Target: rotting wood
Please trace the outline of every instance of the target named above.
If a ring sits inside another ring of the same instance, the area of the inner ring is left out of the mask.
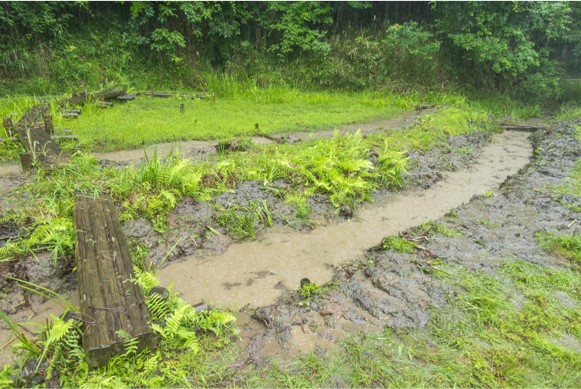
[[[33,161],[32,154],[28,152],[24,153],[20,153],[20,160],[23,172],[24,171],[28,171],[32,169],[33,167]]]
[[[166,98],[173,96],[171,95],[173,94],[162,92],[145,92],[144,95],[153,97]]]
[[[153,349],[156,345],[157,340],[148,323],[150,319],[145,303],[145,298],[140,288],[131,281],[133,271],[131,259],[114,204],[109,198],[94,199],[78,195],[75,200],[74,217],[77,239],[76,254],[81,313],[84,321],[83,344],[89,366],[94,367],[102,366],[113,356],[124,352],[124,341],[116,333],[121,330],[138,340],[138,349],[148,348]]]
[[[60,140],[78,140],[78,136],[76,135],[54,135],[50,138],[53,140],[59,141]]]
[[[126,91],[124,90],[113,89],[91,94],[84,92],[73,94],[71,98],[69,98],[66,102],[71,105],[82,105],[86,103],[91,100],[109,100],[115,98],[119,96],[126,95]]]
[[[52,117],[50,114],[46,113],[43,115],[43,119],[45,128],[45,130],[49,136],[54,134],[54,126],[53,122]]]
[[[97,107],[100,108],[105,109],[113,106],[115,104],[112,102],[105,101],[103,102],[99,102],[97,103]]]
[[[127,101],[134,100],[136,98],[135,95],[124,95],[120,96],[117,96],[116,99],[122,101]]]
[[[14,124],[11,117],[4,117],[2,118],[3,126],[6,130],[6,134],[10,137],[13,136],[14,132]]]
[[[515,131],[519,131],[532,132],[539,130],[546,130],[546,127],[543,126],[525,125],[501,124],[500,123],[500,127],[505,130]]]
[[[423,110],[433,108],[435,107],[435,104],[417,104],[415,108],[416,111],[420,111]]]
[[[52,141],[50,137],[42,126],[30,128],[22,127],[17,127],[16,131],[19,141],[33,156],[58,157],[62,151],[60,147]]]

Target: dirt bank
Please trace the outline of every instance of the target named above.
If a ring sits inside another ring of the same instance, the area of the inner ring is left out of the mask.
[[[549,188],[562,183],[581,153],[581,146],[575,138],[573,126],[561,124],[547,131],[538,131],[532,135],[536,157],[525,167],[507,179],[497,190],[472,197],[470,202],[434,221],[430,226],[414,227],[403,232],[403,237],[417,245],[411,254],[384,249],[382,243],[367,251],[363,258],[353,257],[353,261],[344,263],[333,270],[333,280],[321,297],[315,298],[305,306],[305,301],[297,291],[299,284],[287,289],[274,304],[252,309],[245,309],[240,317],[243,331],[242,353],[238,366],[250,364],[263,365],[273,356],[285,359],[306,351],[323,353],[345,334],[355,331],[380,331],[386,326],[396,330],[426,326],[431,310],[444,306],[460,287],[442,284],[430,271],[440,263],[458,263],[470,269],[493,273],[505,262],[521,260],[551,268],[570,269],[572,265],[570,261],[547,253],[539,247],[534,234],[540,231],[574,234],[581,234],[581,215],[565,205],[581,205],[581,199],[571,196],[554,194]],[[558,297],[569,304],[579,304],[572,296],[561,293]],[[384,238],[394,233],[385,228]]]

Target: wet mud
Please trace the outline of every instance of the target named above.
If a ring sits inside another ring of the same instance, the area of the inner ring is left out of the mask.
[[[469,201],[471,197],[498,187],[508,176],[515,173],[528,162],[532,149],[525,133],[506,132],[495,137],[494,141],[480,150],[480,156],[472,169],[450,172],[439,172],[441,179],[426,190],[419,188],[396,194],[390,193],[379,196],[376,204],[369,204],[356,211],[350,219],[330,223],[316,228],[308,233],[296,231],[287,226],[276,225],[253,242],[234,243],[220,255],[200,257],[191,255],[156,272],[163,286],[174,285],[174,290],[181,292],[189,303],[194,303],[203,300],[215,305],[237,310],[247,305],[257,307],[273,303],[287,289],[296,289],[304,276],[317,283],[324,283],[331,280],[336,266],[362,256],[365,250],[380,243],[385,236],[392,235],[442,216],[448,211]],[[259,183],[247,183],[247,187],[255,189],[226,195],[218,199],[219,202],[243,204],[253,198],[271,201],[270,194],[260,191]],[[269,275],[258,279],[253,275],[258,272]]]
[[[262,364],[274,357],[284,357],[310,351],[323,353],[346,333],[354,331],[381,331],[385,325],[397,329],[425,326],[430,308],[445,305],[447,290],[424,270],[432,257],[453,261],[473,261],[473,267],[494,269],[499,260],[493,254],[520,251],[518,244],[523,245],[522,255],[539,262],[541,253],[529,236],[520,243],[513,244],[508,234],[526,225],[533,229],[539,215],[554,212],[554,198],[540,199],[539,192],[526,185],[560,181],[566,173],[557,152],[566,143],[570,148],[567,161],[571,161],[578,151],[570,133],[562,135],[563,141],[552,144],[547,133],[534,133],[533,138],[538,150],[547,151],[547,158],[556,154],[550,164],[532,164],[498,188],[507,176],[513,175],[528,162],[531,150],[526,134],[504,133],[489,147],[486,135],[471,135],[450,139],[450,148],[409,155],[413,163],[408,179],[414,189],[404,193],[377,192],[375,202],[357,210],[336,211],[325,198],[314,198],[311,205],[327,225],[306,233],[278,224],[253,242],[235,244],[223,229],[214,234],[206,227],[215,225],[216,211],[208,205],[185,197],[169,217],[170,233],[163,236],[152,230],[150,223],[142,219],[129,222],[123,227],[127,235],[145,242],[151,249],[150,261],[154,264],[176,262],[158,272],[164,286],[171,284],[192,304],[203,300],[239,311],[243,352],[240,362]],[[465,234],[462,239],[439,237],[430,241],[424,259],[418,262],[417,255],[395,253],[377,249],[366,251],[386,237],[438,218],[456,206],[458,217],[440,219]],[[224,207],[262,199],[272,206],[275,222],[284,222],[294,210],[286,208],[261,183],[251,182],[242,184],[235,193],[222,195],[217,202]],[[303,276],[321,284],[330,282],[332,287],[306,305],[297,290]],[[557,216],[542,216],[548,222],[542,228],[562,228]],[[489,231],[496,226],[504,227],[498,233],[510,247],[492,242],[498,237]],[[490,209],[496,209],[497,218],[512,216],[503,222],[490,220]],[[502,196],[515,199],[509,204],[493,205]],[[391,203],[396,205],[383,212],[377,210]],[[480,194],[494,190],[494,196],[485,198]],[[537,175],[521,182],[521,175],[533,174]],[[561,216],[570,216],[570,211],[561,209]],[[270,254],[260,254],[265,249],[273,248]],[[370,218],[374,220],[368,227],[363,227]],[[475,167],[468,171],[462,170],[471,165]]]
[[[447,296],[455,294],[455,286],[444,285],[431,275],[434,264],[440,262],[457,263],[469,268],[492,273],[497,272],[500,265],[509,261],[521,260],[551,268],[569,269],[573,266],[570,261],[547,253],[540,248],[535,239],[535,233],[542,231],[575,235],[581,233],[581,214],[564,205],[579,205],[581,198],[559,195],[550,190],[551,186],[562,184],[575,162],[581,155],[581,145],[575,138],[574,127],[563,124],[547,131],[538,131],[531,136],[535,149],[535,158],[491,192],[474,196],[472,200],[433,222],[455,232],[454,237],[445,236],[425,226],[407,229],[402,236],[416,243],[418,247],[414,253],[399,253],[384,249],[381,244],[367,250],[363,259],[355,259],[335,268],[327,291],[306,305],[294,286],[273,304],[253,309],[245,308],[240,318],[242,334],[240,365],[254,364],[263,367],[271,358],[288,359],[304,352],[324,353],[333,346],[333,342],[353,331],[381,331],[385,326],[397,331],[407,328],[419,328],[426,325],[431,310],[447,304]],[[573,350],[579,350],[579,342],[570,336],[553,341]],[[565,304],[576,305],[578,300],[561,291],[554,296]]]

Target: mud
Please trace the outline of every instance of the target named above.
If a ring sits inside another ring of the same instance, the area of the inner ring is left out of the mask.
[[[411,190],[405,193],[391,194],[378,203],[366,206],[355,213],[352,219],[319,227],[307,234],[294,231],[289,227],[275,226],[256,241],[232,244],[224,254],[202,258],[190,257],[157,271],[163,287],[172,284],[191,304],[203,300],[212,304],[237,310],[246,305],[256,307],[271,304],[284,293],[281,285],[288,289],[296,289],[301,279],[307,277],[318,284],[328,282],[334,274],[334,267],[353,259],[361,257],[365,250],[380,243],[383,237],[395,234],[409,228],[442,216],[451,209],[466,203],[473,196],[498,187],[508,175],[514,174],[527,163],[532,151],[526,134],[508,132],[497,136],[493,143],[483,148],[475,167],[468,171],[449,172],[441,174],[443,178],[429,190]],[[256,196],[266,201],[271,201],[270,195],[261,191],[257,183],[248,183],[246,189],[238,193],[224,195],[217,201],[227,205],[231,203],[243,204]],[[379,308],[373,314],[378,320],[394,314],[387,308]],[[393,318],[404,326],[406,321],[421,322],[422,318],[401,318]],[[260,271],[273,275],[255,280],[253,274]],[[360,290],[360,305],[365,306],[365,290]],[[386,306],[394,302],[385,301]],[[378,278],[375,283],[382,284]],[[401,296],[403,302],[407,296]]]
[[[384,249],[379,245],[367,251],[365,257],[335,268],[330,290],[303,307],[296,289],[288,291],[273,304],[255,309],[246,309],[246,316],[241,316],[242,339],[240,363],[263,366],[273,357],[287,359],[306,351],[323,352],[333,346],[324,346],[327,339],[336,340],[353,331],[379,331],[386,326],[396,331],[426,326],[430,310],[447,305],[447,296],[454,295],[458,286],[444,285],[431,275],[434,264],[440,261],[460,264],[472,269],[495,273],[500,265],[508,261],[523,260],[555,269],[571,269],[571,261],[545,253],[537,244],[533,234],[539,231],[548,231],[575,235],[581,233],[581,227],[574,220],[581,220],[581,214],[568,209],[564,204],[579,204],[580,198],[555,194],[549,190],[549,186],[561,184],[569,173],[576,159],[581,156],[581,144],[575,140],[573,127],[562,125],[553,130],[536,132],[532,137],[535,147],[535,159],[509,178],[490,195],[476,195],[470,201],[435,222],[462,235],[450,238],[424,228],[414,227],[403,232],[403,236],[418,243],[420,248],[414,254],[403,254]],[[579,352],[579,343],[573,336],[554,339],[554,343]],[[575,306],[580,302],[572,295],[560,291],[554,296],[566,306]],[[515,291],[515,302],[520,299]]]
[[[551,133],[536,133],[533,137],[539,159],[499,186],[507,176],[514,174],[528,161],[530,150],[525,134],[505,133],[489,147],[487,138],[481,135],[452,138],[449,154],[441,149],[409,156],[415,162],[408,178],[416,189],[400,194],[381,192],[375,196],[377,203],[355,210],[344,210],[340,216],[322,197],[311,200],[320,213],[322,219],[335,221],[306,234],[278,225],[254,242],[233,244],[223,231],[218,236],[207,229],[215,225],[216,211],[206,204],[185,198],[170,215],[170,233],[163,237],[155,232],[146,220],[138,220],[125,224],[126,235],[146,242],[152,249],[152,262],[158,264],[190,256],[185,262],[172,264],[158,273],[165,287],[171,283],[193,304],[203,300],[239,311],[244,353],[239,363],[263,364],[271,357],[284,357],[308,351],[323,353],[348,331],[381,331],[385,325],[397,329],[424,326],[429,318],[429,308],[445,305],[448,290],[431,277],[429,261],[436,258],[492,271],[502,262],[516,257],[552,266],[568,266],[565,262],[550,258],[535,245],[534,234],[539,228],[551,231],[561,231],[580,215],[574,214],[556,201],[581,202],[576,198],[560,197],[546,192],[546,186],[561,183],[579,152],[579,146],[573,139],[571,130],[560,129]],[[395,253],[378,249],[365,252],[369,247],[378,245],[382,238],[408,229],[433,219],[440,218],[451,209],[457,207],[457,217],[446,216],[438,221],[464,234],[463,238],[447,238],[439,235],[424,244],[426,257]],[[236,193],[223,195],[219,203],[224,207],[262,199],[274,208],[280,203],[270,190],[259,183],[250,182],[240,186]],[[320,284],[333,280],[333,287],[307,306],[296,291],[301,278],[306,276]],[[293,211],[281,209],[277,220],[281,221]],[[578,233],[579,223],[572,223],[566,230]],[[460,170],[475,162],[477,167],[468,172]],[[485,198],[481,193],[492,189],[495,195]]]

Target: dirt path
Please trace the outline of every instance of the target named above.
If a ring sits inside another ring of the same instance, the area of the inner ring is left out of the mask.
[[[219,306],[237,310],[245,306],[257,307],[271,304],[279,297],[284,289],[297,289],[302,278],[306,277],[317,283],[326,283],[332,278],[334,266],[361,256],[366,249],[380,243],[381,239],[442,216],[448,211],[469,201],[471,197],[496,188],[509,176],[515,173],[527,163],[532,153],[532,148],[526,133],[508,131],[495,137],[493,143],[483,148],[482,155],[471,170],[444,174],[446,178],[429,190],[397,194],[380,204],[369,205],[358,212],[352,220],[319,228],[306,235],[283,227],[272,228],[264,238],[258,241],[234,244],[222,255],[200,259],[191,258],[179,263],[173,263],[157,272],[163,286],[174,285],[174,290],[180,292],[189,303],[196,303],[203,300]]]

